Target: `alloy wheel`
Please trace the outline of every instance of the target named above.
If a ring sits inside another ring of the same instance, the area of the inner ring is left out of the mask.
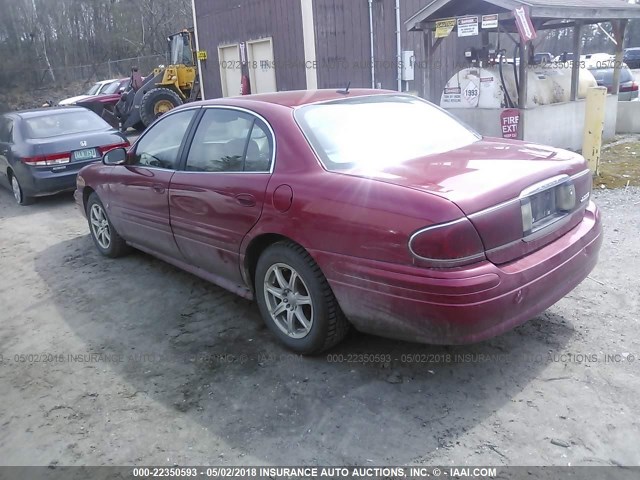
[[[269,268],[264,278],[264,295],[269,313],[276,326],[285,334],[294,339],[300,339],[306,337],[312,329],[314,318],[314,310],[312,298],[303,279],[293,267],[283,263],[276,263]]]
[[[111,241],[111,233],[108,219],[101,205],[97,204],[92,204],[90,211],[90,220],[92,232],[100,247],[106,250],[109,248]]]
[[[20,204],[22,201],[22,191],[18,181],[16,177],[12,175],[12,189],[15,200]]]

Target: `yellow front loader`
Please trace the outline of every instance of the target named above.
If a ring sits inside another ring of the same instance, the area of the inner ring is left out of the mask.
[[[141,130],[147,127],[160,116],[172,109],[187,102],[200,99],[199,76],[195,48],[195,41],[193,29],[186,29],[168,37],[170,60],[171,64],[167,66],[160,66],[154,69],[153,73],[145,79],[136,80],[134,71],[130,89],[123,94],[115,109],[120,122],[120,128],[124,131],[131,127]]]

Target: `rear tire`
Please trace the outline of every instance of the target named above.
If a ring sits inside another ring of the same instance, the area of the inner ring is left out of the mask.
[[[25,206],[30,205],[34,203],[35,199],[25,194],[23,189],[19,182],[18,178],[12,173],[9,174],[11,186],[13,194],[15,200],[18,205]]]
[[[277,338],[290,349],[298,353],[308,355],[319,353],[334,346],[344,339],[349,330],[349,324],[340,307],[326,279],[318,266],[307,252],[300,246],[292,242],[281,242],[268,247],[259,258],[255,276],[255,286],[257,302],[262,316],[268,327]]]
[[[140,115],[143,125],[147,127],[163,114],[178,106],[182,105],[183,101],[177,93],[167,88],[160,87],[148,91],[142,98],[140,108]]]
[[[89,197],[86,208],[86,212],[90,231],[93,240],[99,252],[106,257],[115,258],[120,257],[128,253],[132,249],[117,232],[109,220],[104,207],[97,194],[94,192]]]

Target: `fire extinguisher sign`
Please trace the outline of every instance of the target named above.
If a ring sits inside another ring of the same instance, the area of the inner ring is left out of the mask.
[[[508,139],[516,139],[518,138],[520,119],[520,111],[517,109],[506,109],[502,111],[500,120],[502,133],[503,138]]]

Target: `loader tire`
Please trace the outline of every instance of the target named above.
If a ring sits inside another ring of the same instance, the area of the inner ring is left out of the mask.
[[[155,88],[150,90],[143,96],[140,107],[140,115],[143,125],[147,127],[163,114],[174,108],[183,104],[182,100],[178,94],[171,90],[166,88]]]

